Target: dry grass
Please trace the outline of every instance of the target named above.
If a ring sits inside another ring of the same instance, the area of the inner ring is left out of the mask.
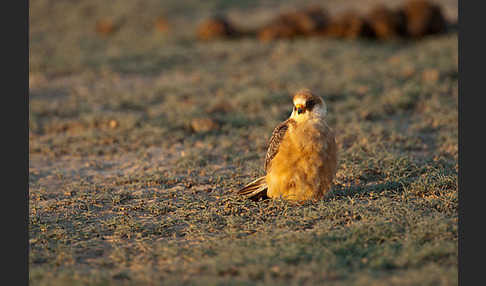
[[[283,40],[265,44],[249,39],[203,43],[195,41],[194,26],[214,8],[226,11],[260,11],[253,0],[231,6],[225,1],[182,3],[178,1],[142,1],[107,3],[96,1],[59,2],[41,0],[30,3],[30,59],[29,265],[31,285],[317,285],[457,285],[458,197],[457,187],[458,149],[457,75],[458,71],[457,34],[428,37],[421,41],[381,43],[325,39]],[[330,124],[335,128],[339,147],[339,168],[333,192],[321,202],[297,206],[281,201],[248,202],[230,193],[261,174],[267,139],[276,125],[290,114],[290,93],[301,87],[308,87],[320,93],[328,103]],[[102,18],[116,22],[119,28],[107,36],[96,34],[96,21]],[[169,33],[159,33],[152,23],[162,14],[173,28]],[[195,132],[194,122],[201,118],[210,119],[218,127]]]

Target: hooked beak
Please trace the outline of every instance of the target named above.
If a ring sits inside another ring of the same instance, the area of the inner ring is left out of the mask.
[[[300,114],[304,112],[304,108],[303,106],[299,104],[300,105],[296,105],[295,108],[296,112],[297,110],[297,114]]]

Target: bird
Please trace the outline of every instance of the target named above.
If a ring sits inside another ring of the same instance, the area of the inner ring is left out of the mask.
[[[330,190],[337,170],[337,148],[334,131],[327,122],[327,106],[323,98],[304,87],[293,94],[293,109],[290,117],[276,126],[270,138],[264,164],[265,175],[251,182],[235,192],[239,195],[253,200],[262,198],[279,199],[296,202],[316,201],[323,198]]]

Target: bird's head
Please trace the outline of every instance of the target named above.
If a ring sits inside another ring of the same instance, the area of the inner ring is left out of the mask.
[[[310,90],[306,89],[302,89],[294,94],[293,101],[294,106],[293,111],[290,117],[299,122],[304,121],[313,118],[324,118],[327,113],[327,107],[324,101],[320,96],[313,94]]]

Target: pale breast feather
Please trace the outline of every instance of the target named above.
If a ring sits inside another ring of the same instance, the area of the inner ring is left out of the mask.
[[[278,152],[279,147],[280,143],[284,137],[288,129],[290,124],[294,123],[294,119],[287,119],[287,120],[279,124],[274,130],[268,144],[268,147],[265,160],[264,167],[265,172],[267,171],[271,164],[272,159],[275,157]]]

